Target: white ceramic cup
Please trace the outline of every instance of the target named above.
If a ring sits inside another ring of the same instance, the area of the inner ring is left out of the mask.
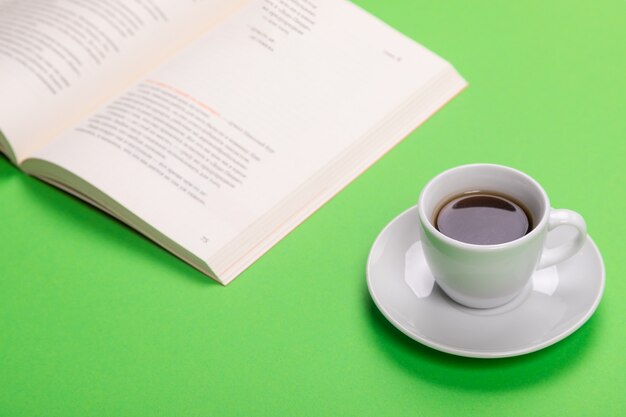
[[[535,270],[558,264],[576,253],[586,241],[586,223],[579,214],[570,210],[551,208],[547,194],[539,184],[528,175],[509,167],[489,164],[474,164],[453,168],[438,175],[425,186],[420,195],[418,205],[421,239],[425,257],[437,283],[446,294],[458,303],[475,308],[490,308],[506,304],[522,291]],[[465,243],[448,237],[434,227],[434,217],[438,208],[451,197],[473,190],[505,194],[520,202],[530,211],[534,227],[527,235],[509,242],[492,245],[481,245]],[[548,232],[556,227],[566,225],[575,227],[578,233],[572,240],[560,246],[548,249],[544,245]]]

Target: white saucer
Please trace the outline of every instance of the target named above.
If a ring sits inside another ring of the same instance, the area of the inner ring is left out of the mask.
[[[605,269],[600,253],[589,235],[585,245],[575,256],[558,265],[537,271],[524,291],[510,303],[493,309],[470,309],[454,302],[436,285],[423,256],[418,228],[419,224],[417,208],[413,207],[398,216],[385,227],[376,240],[370,252],[367,268],[367,280],[370,294],[380,311],[391,323],[408,336],[421,343],[437,350],[461,356],[487,358],[516,356],[539,350],[560,341],[575,331],[591,317],[602,297],[605,280]],[[574,232],[567,227],[559,227],[548,235],[547,247],[556,246]]]

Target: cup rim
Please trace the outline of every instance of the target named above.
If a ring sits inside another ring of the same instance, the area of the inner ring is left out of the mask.
[[[439,239],[450,245],[469,250],[484,251],[490,251],[506,249],[517,247],[532,239],[542,231],[548,221],[548,214],[551,208],[548,196],[542,186],[534,179],[527,174],[512,167],[497,164],[485,163],[475,163],[456,166],[448,169],[440,173],[428,181],[420,193],[418,200],[418,211],[421,223],[428,231]],[[434,183],[442,177],[454,171],[469,168],[477,168],[479,167],[493,167],[506,170],[523,177],[533,184],[539,191],[545,206],[540,220],[530,233],[511,241],[497,244],[491,244],[485,245],[463,242],[450,237],[437,230],[425,212],[424,203],[424,197]]]

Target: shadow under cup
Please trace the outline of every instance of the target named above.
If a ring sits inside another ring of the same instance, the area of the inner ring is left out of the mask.
[[[540,185],[529,176],[512,168],[497,165],[477,164],[457,167],[442,173],[430,181],[425,187],[420,195],[418,205],[420,220],[420,232],[426,260],[439,286],[454,300],[469,307],[482,308],[496,307],[506,303],[518,295],[528,282],[539,261],[547,232],[547,219],[550,209],[548,197]],[[437,230],[434,223],[437,212],[445,202],[460,194],[473,191],[499,194],[513,198],[522,204],[528,209],[533,228],[529,233],[513,241],[492,245],[481,245],[466,243],[450,238]]]

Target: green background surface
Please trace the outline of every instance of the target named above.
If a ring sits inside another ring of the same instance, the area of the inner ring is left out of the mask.
[[[225,289],[110,217],[24,174],[0,156],[0,416],[104,416],[399,415],[626,416],[626,366],[625,157],[626,4],[623,0],[582,1],[401,1],[359,0],[358,4],[451,61],[471,86],[274,248]],[[402,335],[381,316],[368,296],[365,279],[366,256],[377,234],[394,216],[415,203],[420,189],[430,177],[449,167],[474,161],[510,165],[533,175],[547,190],[554,206],[575,209],[585,216],[590,234],[603,254],[608,276],[604,297],[594,317],[572,336],[545,350],[517,358],[489,360],[459,358],[428,349]]]

